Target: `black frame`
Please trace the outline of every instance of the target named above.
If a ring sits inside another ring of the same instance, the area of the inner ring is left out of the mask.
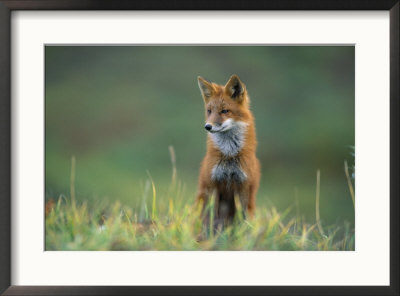
[[[228,1],[202,0],[176,0],[172,1],[158,0],[16,0],[0,0],[0,294],[5,295],[263,295],[267,294],[276,295],[399,295],[399,149],[399,24],[399,0],[265,0],[261,1],[253,0],[232,0]],[[237,287],[229,286],[203,286],[199,287],[181,286],[25,286],[11,286],[11,251],[10,247],[11,235],[11,130],[11,69],[10,65],[11,57],[10,45],[11,37],[11,12],[15,10],[383,10],[390,11],[390,164],[390,286],[303,286],[299,287],[289,286],[241,286]]]

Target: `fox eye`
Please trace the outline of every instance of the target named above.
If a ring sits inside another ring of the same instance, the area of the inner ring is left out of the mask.
[[[207,111],[208,114],[211,114],[211,110],[209,108]]]
[[[224,109],[220,112],[223,114],[225,114],[229,112],[229,110],[225,109]]]

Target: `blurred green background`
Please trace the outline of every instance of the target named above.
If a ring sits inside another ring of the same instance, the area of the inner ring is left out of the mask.
[[[325,225],[347,220],[354,225],[354,211],[344,171],[344,160],[353,163],[350,147],[354,145],[355,120],[354,77],[354,46],[45,46],[45,56],[46,198],[57,198],[61,195],[69,195],[71,157],[76,156],[76,186],[77,198],[95,205],[106,200],[118,200],[133,208],[139,207],[143,194],[143,186],[150,173],[157,187],[158,200],[166,199],[166,189],[171,180],[171,164],[168,147],[172,145],[176,152],[178,177],[185,186],[186,203],[192,204],[195,198],[199,165],[205,153],[206,135],[204,128],[204,107],[197,84],[198,75],[223,85],[232,74],[237,74],[246,85],[251,99],[251,108],[255,116],[258,140],[258,156],[262,165],[262,177],[257,200],[257,206],[275,205],[281,211],[297,203],[300,214],[311,223],[315,221],[316,171],[321,170],[321,220]]]

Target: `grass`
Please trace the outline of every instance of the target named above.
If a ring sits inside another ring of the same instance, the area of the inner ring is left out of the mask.
[[[157,193],[156,186],[149,173],[149,180],[144,184],[142,204],[138,209],[127,207],[117,201],[99,205],[92,205],[85,202],[77,202],[75,195],[75,159],[72,157],[71,183],[69,196],[62,195],[56,200],[51,199],[46,202],[46,250],[96,250],[100,251],[117,250],[173,250],[177,251],[188,250],[281,250],[338,251],[355,249],[355,235],[354,230],[349,223],[344,222],[340,225],[321,226],[319,210],[319,185],[320,174],[318,170],[317,175],[316,202],[316,223],[307,223],[300,215],[298,209],[295,205],[280,213],[274,207],[262,208],[257,208],[255,218],[249,221],[237,214],[233,224],[222,231],[208,232],[201,219],[200,208],[195,206],[192,200],[185,200],[184,186],[177,180],[173,149],[170,149],[173,169],[170,187],[165,194],[166,198],[157,199]],[[351,197],[354,201],[354,192],[350,186]],[[210,215],[211,225],[215,216]],[[208,206],[212,210],[212,201]]]
[[[205,231],[197,209],[189,205],[177,204],[171,200],[167,211],[159,212],[157,216],[151,213],[152,219],[139,219],[140,214],[116,202],[100,209],[89,207],[85,202],[74,206],[68,198],[60,197],[56,203],[53,202],[46,216],[46,250],[191,250],[354,250],[354,232],[347,223],[340,227],[335,225],[325,228],[326,235],[319,232],[317,224],[308,224],[295,218],[287,219],[290,209],[282,213],[278,213],[275,208],[265,209],[258,209],[254,220],[249,221],[237,218],[234,224],[223,231],[218,231],[204,239],[199,239]]]

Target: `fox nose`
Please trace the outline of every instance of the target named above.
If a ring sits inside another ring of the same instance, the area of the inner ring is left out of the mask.
[[[206,124],[205,127],[206,130],[209,131],[212,129],[212,125],[210,124]]]

